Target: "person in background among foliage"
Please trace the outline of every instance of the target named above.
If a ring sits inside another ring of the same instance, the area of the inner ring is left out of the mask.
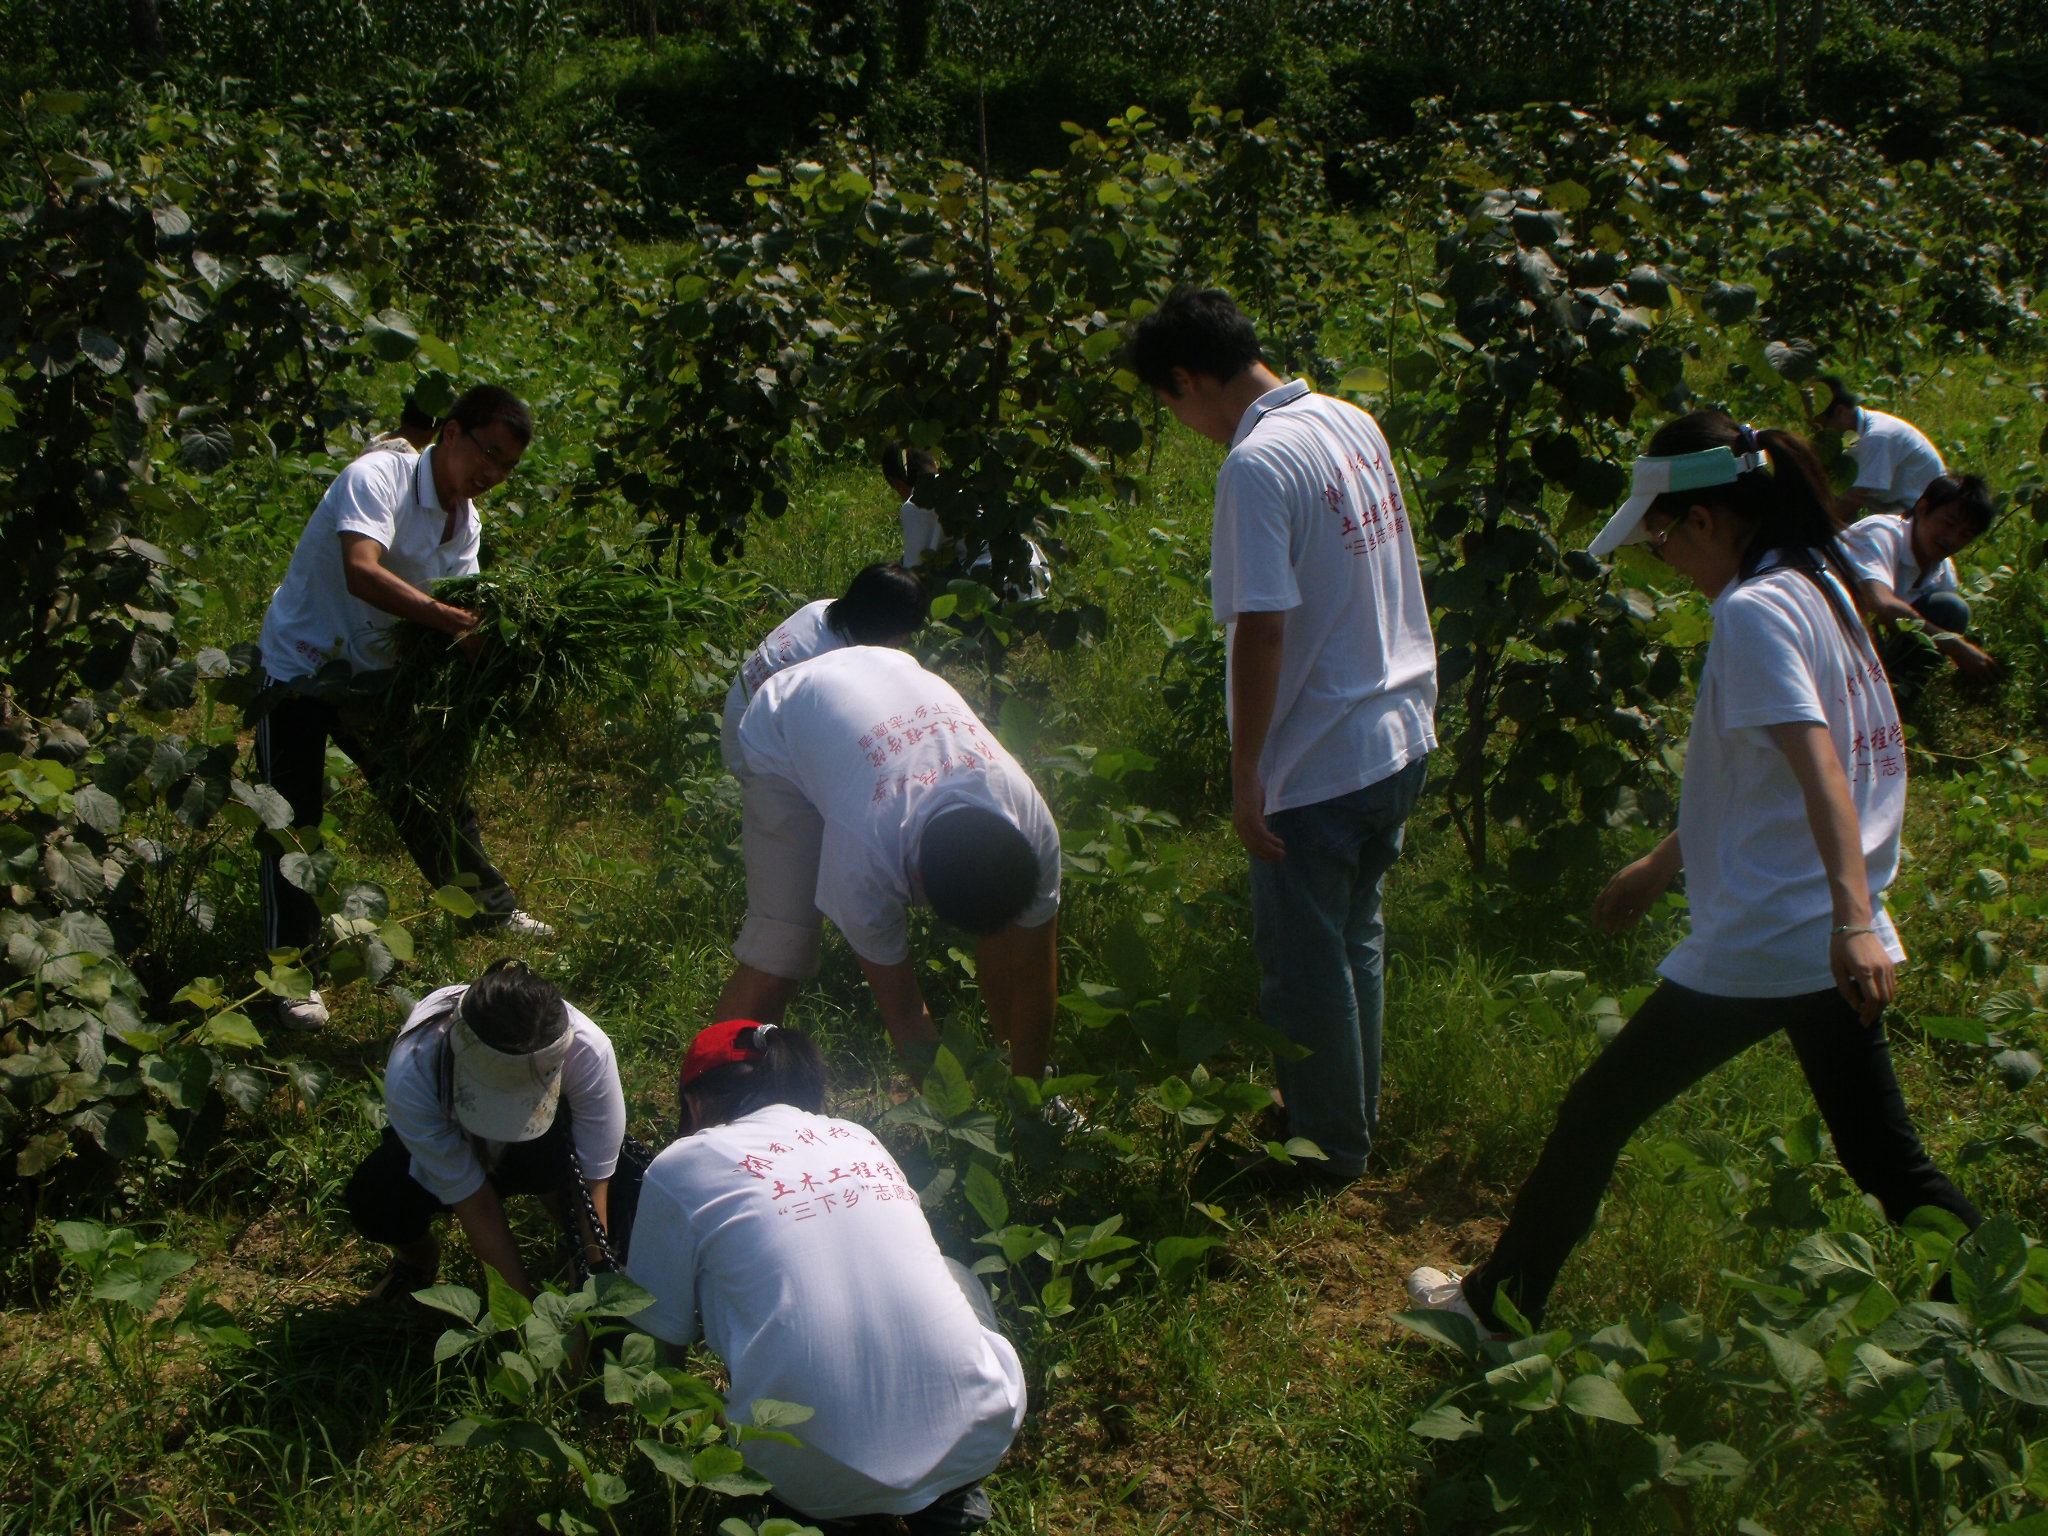
[[[494,961],[473,983],[439,988],[412,1009],[389,1053],[383,1087],[388,1122],[380,1141],[351,1177],[344,1195],[352,1221],[362,1236],[394,1249],[386,1271],[364,1300],[391,1302],[435,1283],[440,1257],[431,1222],[438,1213],[454,1210],[478,1259],[528,1297],[534,1293],[506,1218],[504,1196],[537,1193],[554,1209],[573,1169],[580,1172],[599,1222],[608,1220],[607,1198],[625,1129],[625,1104],[612,1045],[601,1029],[519,960]],[[574,1213],[555,1209],[557,1220],[574,1221]]]
[[[1221,291],[1181,287],[1133,328],[1130,365],[1183,425],[1229,449],[1217,476],[1212,544],[1214,618],[1226,625],[1234,827],[1251,858],[1253,919],[1265,1022],[1310,1054],[1275,1066],[1289,1133],[1318,1143],[1329,1175],[1348,1180],[1363,1173],[1379,1116],[1385,932],[1380,899],[1435,746],[1436,655],[1408,515],[1386,440],[1370,414],[1268,370],[1251,323]]]
[[[1839,377],[1828,375],[1816,380],[1830,391],[1830,402],[1814,417],[1814,427],[1846,435],[1854,432],[1856,439],[1845,451],[1858,467],[1853,487],[1833,502],[1835,514],[1846,523],[1870,510],[1904,514],[1912,508],[1931,481],[1947,472],[1938,450],[1914,425],[1898,417],[1867,409]]]
[[[721,755],[726,768],[737,778],[743,773],[738,744],[738,726],[754,693],[775,673],[826,651],[854,644],[899,648],[928,621],[929,601],[920,578],[899,564],[875,563],[859,571],[840,600],[815,600],[796,611],[750,653],[737,672],[725,698],[721,724]]]
[[[746,1445],[747,1461],[773,1484],[776,1510],[833,1531],[867,1529],[863,1517],[900,1516],[912,1536],[976,1530],[993,1513],[980,1481],[998,1466],[1024,1420],[1027,1391],[1017,1352],[1000,1331],[985,1287],[964,1265],[940,1253],[915,1192],[886,1148],[864,1126],[824,1115],[825,1068],[815,1043],[787,1029],[735,1018],[708,1026],[692,1041],[680,1072],[681,1136],[654,1160],[643,1183],[628,1276],[656,1298],[632,1323],[655,1338],[680,1348],[703,1338],[730,1370],[734,1421],[744,1423],[761,1399],[802,1404],[815,1414],[796,1428],[800,1447],[759,1439]]]
[[[916,491],[938,473],[938,461],[930,452],[900,442],[885,451],[882,461],[883,474],[893,493],[905,498],[899,513],[903,532],[903,566],[917,572],[933,590],[953,579],[976,580],[1009,600],[1043,599],[1051,585],[1051,566],[1042,548],[1032,539],[1024,539],[1025,568],[1020,579],[1014,575],[998,585],[989,580],[994,561],[988,547],[964,539],[947,541],[937,514],[915,502]]]
[[[919,987],[908,941],[907,909],[920,904],[975,939],[977,978],[995,1036],[1010,1046],[1012,1071],[1036,1080],[1046,1068],[1056,997],[1056,924],[1061,866],[1059,831],[1030,777],[948,683],[899,650],[860,644],[827,651],[768,677],[752,696],[738,729],[748,906],[733,952],[738,963],[718,1002],[716,1017],[779,1020],[802,983],[818,971],[824,917],[840,929],[860,962],[892,1040],[902,1053],[939,1038]]]
[[[1905,518],[1882,514],[1861,518],[1841,535],[1841,547],[1854,575],[1859,604],[1875,623],[1888,629],[1903,621],[1920,620],[1935,651],[1947,657],[1964,676],[1975,681],[1994,681],[2002,671],[1997,660],[1967,639],[1972,610],[1960,592],[1952,557],[1988,530],[1995,512],[1988,486],[1977,476],[1955,477],[1943,474],[1931,481]],[[1934,661],[1930,650],[1901,634],[1885,646],[1883,659],[1901,704],[1911,701]]]
[[[1903,733],[1883,670],[1854,611],[1820,466],[1798,436],[1742,427],[1718,411],[1700,411],[1666,424],[1634,466],[1632,494],[1590,546],[1596,557],[1639,542],[1711,600],[1713,625],[1685,757],[1677,830],[1613,878],[1593,906],[1595,926],[1616,933],[1634,924],[1684,869],[1692,928],[1660,966],[1663,981],[1571,1088],[1493,1254],[1463,1279],[1427,1266],[1407,1281],[1415,1301],[1500,1328],[1496,1299],[1505,1295],[1530,1320],[1540,1319],[1561,1264],[1591,1225],[1619,1154],[1631,1135],[1660,1107],[1753,1044],[1787,1032],[1845,1169],[1896,1224],[1921,1205],[1944,1208],[1974,1229],[1980,1215],[1923,1150],[1895,1076],[1882,1020],[1904,955],[1881,899],[1897,868],[1907,780]]]
[[[527,406],[505,389],[481,385],[461,395],[425,452],[369,451],[346,466],[330,485],[304,531],[263,619],[261,653],[265,681],[255,739],[263,776],[291,805],[293,830],[318,828],[324,812],[327,744],[331,740],[362,769],[424,876],[436,886],[472,875],[483,921],[512,934],[547,938],[554,930],[518,909],[510,887],[483,851],[475,815],[466,804],[436,805],[405,783],[372,734],[349,719],[325,670],[341,662],[354,677],[390,668],[387,634],[400,618],[440,631],[470,657],[481,642],[475,614],[431,597],[434,581],[477,573],[481,524],[473,501],[506,480],[533,434]],[[280,846],[267,839],[260,872],[264,944],[269,949],[310,947],[319,935],[320,913],[314,898],[282,876]],[[280,1015],[291,1027],[310,1028],[326,1023],[327,1009],[318,992],[280,1002]]]

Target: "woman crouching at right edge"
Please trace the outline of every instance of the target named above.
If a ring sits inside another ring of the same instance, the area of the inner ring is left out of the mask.
[[[1461,1313],[1497,1331],[1496,1297],[1506,1296],[1530,1322],[1540,1320],[1561,1264],[1590,1227],[1622,1147],[1654,1112],[1739,1053],[1782,1030],[1788,1035],[1845,1170],[1896,1225],[1922,1205],[1945,1209],[1974,1229],[1981,1216],[1926,1154],[1899,1090],[1881,1020],[1904,955],[1880,898],[1897,870],[1907,765],[1897,710],[1885,675],[1853,607],[1819,468],[1804,440],[1782,431],[1755,432],[1717,411],[1698,411],[1663,426],[1633,470],[1632,495],[1590,546],[1596,557],[1637,542],[1709,598],[1714,625],[1690,729],[1676,832],[1613,878],[1593,906],[1595,926],[1613,933],[1631,927],[1684,869],[1692,931],[1663,961],[1659,986],[1567,1093],[1553,1130],[1490,1257],[1461,1279],[1431,1267],[1414,1270],[1407,1285],[1418,1305]]]

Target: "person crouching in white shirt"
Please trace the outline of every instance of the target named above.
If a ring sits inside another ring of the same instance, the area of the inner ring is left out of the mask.
[[[823,919],[829,917],[855,952],[894,1044],[906,1055],[939,1037],[919,988],[908,939],[908,909],[920,905],[974,938],[978,982],[996,1038],[1009,1046],[1013,1073],[1037,1079],[1046,1067],[1056,998],[1056,928],[1061,862],[1059,831],[1032,780],[953,688],[901,650],[851,645],[825,652],[768,677],[749,703],[738,730],[744,797],[742,837],[748,900],[746,921],[733,947],[737,968],[721,994],[715,1016],[779,1020],[798,988],[819,969]]]
[[[391,1049],[383,1082],[387,1125],[379,1143],[351,1177],[344,1196],[352,1221],[362,1236],[393,1249],[390,1265],[364,1301],[389,1302],[435,1283],[440,1251],[431,1226],[438,1213],[454,1210],[477,1258],[525,1295],[533,1293],[502,1203],[511,1194],[536,1194],[555,1206],[570,1177],[580,1174],[599,1222],[609,1221],[608,1195],[625,1129],[625,1104],[612,1044],[596,1023],[564,1001],[556,987],[515,959],[500,959],[469,984],[439,988],[413,1008]],[[595,1236],[579,1223],[575,1240],[590,1244]],[[576,1214],[556,1209],[558,1220],[575,1222]]]
[[[1500,1296],[1539,1322],[1560,1267],[1591,1224],[1627,1140],[1659,1108],[1753,1045],[1785,1032],[1848,1174],[1898,1224],[1921,1206],[1938,1206],[1974,1229],[1981,1217],[1923,1148],[1893,1069],[1883,1019],[1904,953],[1881,899],[1897,868],[1907,786],[1903,734],[1883,670],[1852,607],[1819,465],[1797,435],[1743,428],[1719,411],[1699,411],[1664,426],[1634,467],[1632,496],[1590,545],[1596,557],[1637,542],[1711,600],[1713,624],[1686,751],[1677,830],[1613,878],[1593,906],[1594,925],[1613,934],[1634,925],[1684,870],[1691,932],[1661,963],[1662,982],[1570,1089],[1492,1255],[1462,1279],[1426,1265],[1408,1277],[1415,1301],[1498,1330]]]
[[[858,572],[840,599],[811,601],[784,620],[744,659],[725,697],[721,723],[721,754],[725,767],[737,778],[744,777],[738,744],[739,724],[755,692],[774,674],[826,651],[854,644],[901,648],[928,621],[929,599],[921,578],[901,565],[877,562]]]
[[[1953,557],[1989,529],[1995,510],[1987,485],[1978,477],[1941,475],[1931,481],[1905,518],[1876,513],[1850,525],[1839,540],[1854,575],[1859,606],[1879,627],[1890,630],[1902,621],[1920,620],[1933,651],[1947,657],[1966,679],[1992,682],[2003,672],[1999,661],[1966,638],[1971,624],[1971,606],[1961,595]],[[1883,660],[1901,705],[1911,702],[1934,662],[1928,648],[1897,634],[1883,646]]]
[[[642,1186],[627,1275],[655,1298],[632,1322],[673,1347],[704,1339],[730,1371],[729,1412],[741,1424],[762,1399],[806,1405],[815,1415],[793,1428],[801,1447],[763,1440],[747,1444],[749,1464],[771,1482],[779,1510],[834,1531],[839,1521],[899,1515],[912,1536],[975,1530],[992,1515],[981,1482],[1003,1459],[1023,1420],[1027,1394],[1018,1355],[999,1330],[986,1290],[964,1266],[941,1253],[905,1174],[866,1127],[824,1114],[825,1068],[815,1043],[789,1029],[733,1018],[707,1027],[692,1042],[680,1072],[681,1137],[654,1159]]]

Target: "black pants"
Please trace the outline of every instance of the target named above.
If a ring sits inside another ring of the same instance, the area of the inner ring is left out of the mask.
[[[861,1536],[893,1530],[895,1519],[900,1519],[908,1536],[943,1536],[977,1530],[993,1517],[989,1496],[979,1482],[947,1494],[915,1513],[899,1517],[871,1516],[821,1521],[772,1496],[767,1499],[767,1513],[821,1528],[829,1536]]]
[[[484,852],[474,811],[464,799],[449,806],[436,805],[410,785],[329,700],[306,695],[288,695],[258,722],[256,740],[263,779],[292,805],[294,828],[317,827],[324,813],[325,751],[330,739],[359,766],[422,874],[437,888],[466,873],[476,878],[475,898],[489,918],[504,918],[515,910],[514,893]],[[313,897],[281,877],[279,850],[266,845],[260,870],[264,940],[266,948],[308,948],[319,936],[321,913]]]
[[[364,1238],[396,1248],[426,1237],[434,1217],[451,1209],[410,1175],[410,1154],[394,1130],[387,1126],[377,1147],[361,1163],[346,1187],[345,1200],[352,1222]],[[570,1175],[568,1116],[558,1114],[548,1131],[536,1140],[509,1145],[488,1179],[502,1197],[518,1194],[553,1195],[563,1190]]]
[[[1490,1323],[1495,1294],[1503,1290],[1532,1322],[1540,1318],[1562,1262],[1590,1227],[1620,1152],[1634,1132],[1659,1108],[1749,1047],[1783,1030],[1788,1034],[1845,1170],[1895,1224],[1924,1204],[1951,1211],[1973,1229],[1982,1217],[1928,1156],[1918,1137],[1895,1076],[1882,1023],[1867,1026],[1837,990],[1781,998],[1743,999],[1711,996],[1665,981],[1569,1090],[1538,1162],[1517,1197],[1509,1226],[1486,1261],[1463,1284],[1470,1303]]]

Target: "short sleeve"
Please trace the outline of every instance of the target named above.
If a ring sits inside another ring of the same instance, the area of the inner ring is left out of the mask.
[[[1212,536],[1212,606],[1217,621],[1228,623],[1244,612],[1285,611],[1299,606],[1302,600],[1292,563],[1292,522],[1284,480],[1275,467],[1254,454],[1239,450],[1227,457],[1218,475]]]
[[[873,852],[828,820],[822,842],[815,899],[817,907],[838,928],[858,957],[875,965],[898,965],[909,959],[907,892],[896,888],[877,867]]]
[[[1765,587],[1737,593],[1717,617],[1712,642],[1720,668],[1723,726],[1730,730],[1803,722],[1827,724],[1828,718],[1811,658],[1814,646],[1805,621],[1793,606]]]
[[[736,734],[740,762],[749,774],[772,775],[795,780],[795,765],[790,759],[776,708],[779,691],[764,683],[748,703],[741,717]]]
[[[1858,468],[1854,489],[1888,491],[1891,486],[1897,446],[1887,434],[1873,433],[1860,438],[1850,453]]]
[[[335,534],[354,533],[369,537],[388,550],[393,546],[399,509],[405,503],[416,461],[396,454],[366,454],[345,467],[326,493],[325,501],[332,509]]]
[[[445,1205],[453,1205],[479,1191],[488,1173],[473,1143],[440,1100],[436,1069],[439,1033],[424,1025],[400,1038],[388,1063],[384,1083],[386,1112],[391,1127],[411,1156],[410,1175]]]
[[[685,1209],[666,1185],[668,1180],[682,1174],[682,1168],[665,1166],[672,1160],[664,1156],[650,1171],[640,1196],[626,1268],[628,1277],[655,1298],[650,1306],[633,1315],[631,1322],[640,1330],[673,1346],[686,1346],[698,1339],[699,1327],[694,1287],[696,1242]]]
[[[1840,536],[1839,543],[1852,574],[1860,582],[1871,581],[1893,589],[1896,581],[1893,556],[1875,518],[1868,518],[1853,525]]]
[[[577,1035],[564,1069],[563,1096],[569,1107],[577,1155],[585,1180],[606,1180],[615,1172],[620,1148],[625,1132],[626,1110],[614,1049],[606,1034],[592,1021],[572,1008],[571,1019]]]
[[[906,567],[915,568],[919,566],[924,556],[938,547],[942,540],[942,532],[939,521],[935,513],[907,500],[899,511],[903,540],[903,553],[902,562]]]

